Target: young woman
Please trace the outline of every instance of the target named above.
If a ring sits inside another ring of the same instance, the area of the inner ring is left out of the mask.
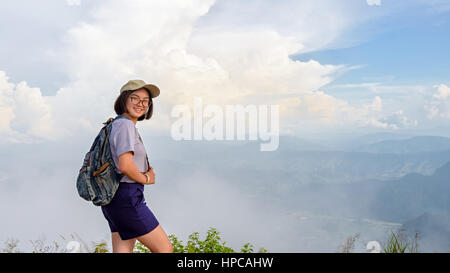
[[[136,240],[145,245],[152,253],[163,252],[169,253],[173,252],[173,248],[165,232],[152,212],[146,204],[143,193],[145,184],[155,184],[155,175],[152,167],[148,165],[146,150],[135,125],[139,121],[150,119],[153,113],[153,107],[152,98],[159,96],[160,90],[154,85],[148,84],[140,80],[131,80],[120,89],[120,94],[115,102],[114,109],[117,114],[127,117],[113,121],[109,138],[112,156],[115,164],[123,175],[120,182],[119,187],[112,201],[107,205],[102,207],[102,212],[107,220],[112,233],[112,240],[113,252],[133,252]]]

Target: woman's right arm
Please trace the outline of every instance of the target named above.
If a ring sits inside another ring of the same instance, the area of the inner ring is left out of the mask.
[[[147,180],[147,176],[140,172],[133,160],[133,153],[130,151],[122,154],[119,157],[118,167],[122,173],[138,183],[145,184]],[[152,167],[150,167],[149,171],[145,173],[150,176],[149,183],[150,184],[154,184],[155,182],[155,176]]]

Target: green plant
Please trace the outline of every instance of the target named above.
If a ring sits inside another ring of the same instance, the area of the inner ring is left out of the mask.
[[[183,241],[178,241],[178,238],[174,235],[173,234],[168,236],[172,244],[174,254],[175,253],[184,253],[184,251],[185,247],[184,247],[181,242]]]
[[[413,239],[409,242],[410,241],[406,238],[405,238],[402,232],[402,230],[400,230],[395,233],[391,230],[391,236],[388,240],[386,245],[384,248],[384,252],[387,253],[405,253],[408,249],[409,253],[417,253],[418,251],[418,233],[416,232]]]
[[[101,242],[97,244],[96,243],[95,248],[93,252],[96,253],[108,253],[109,251],[107,247],[107,246],[106,242]]]
[[[17,248],[18,242],[20,242],[16,239],[10,238],[5,241],[5,248],[0,252],[7,253],[20,253],[20,252]]]
[[[253,245],[252,245],[249,243],[245,244],[241,249],[241,253],[253,253]]]
[[[258,251],[258,253],[269,253],[267,252],[269,251],[264,248],[260,248]]]
[[[235,253],[236,251],[226,245],[226,242],[221,242],[220,233],[214,228],[210,228],[207,232],[205,240],[201,240],[198,232],[195,232],[189,235],[189,240],[186,245],[181,244],[183,241],[178,239],[174,234],[168,236],[172,244],[174,253]],[[138,253],[148,253],[150,252],[144,245],[137,241],[133,252]],[[241,253],[253,253],[253,245],[247,242],[241,249]],[[267,250],[261,247],[258,253],[267,253]]]
[[[50,253],[61,252],[59,244],[55,241],[54,240],[52,244],[47,244],[45,243],[46,239],[43,237],[39,238],[41,239],[34,240],[30,240],[31,245],[32,243],[33,249],[32,253]]]

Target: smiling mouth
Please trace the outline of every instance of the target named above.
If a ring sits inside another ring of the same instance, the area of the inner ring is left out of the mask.
[[[140,113],[144,110],[142,109],[140,109],[134,108],[135,111]]]

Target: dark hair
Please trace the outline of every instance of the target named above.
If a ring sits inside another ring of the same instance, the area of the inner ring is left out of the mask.
[[[129,96],[132,93],[137,90],[133,90],[131,91],[125,91],[120,94],[116,100],[114,105],[114,109],[117,115],[121,115],[124,113],[128,113],[126,106],[126,103]],[[150,107],[146,113],[138,118],[138,121],[141,121],[145,119],[147,120],[151,118],[153,113],[153,103],[151,103]],[[149,95],[150,102],[152,102],[152,100],[151,95],[149,91],[145,89]]]

